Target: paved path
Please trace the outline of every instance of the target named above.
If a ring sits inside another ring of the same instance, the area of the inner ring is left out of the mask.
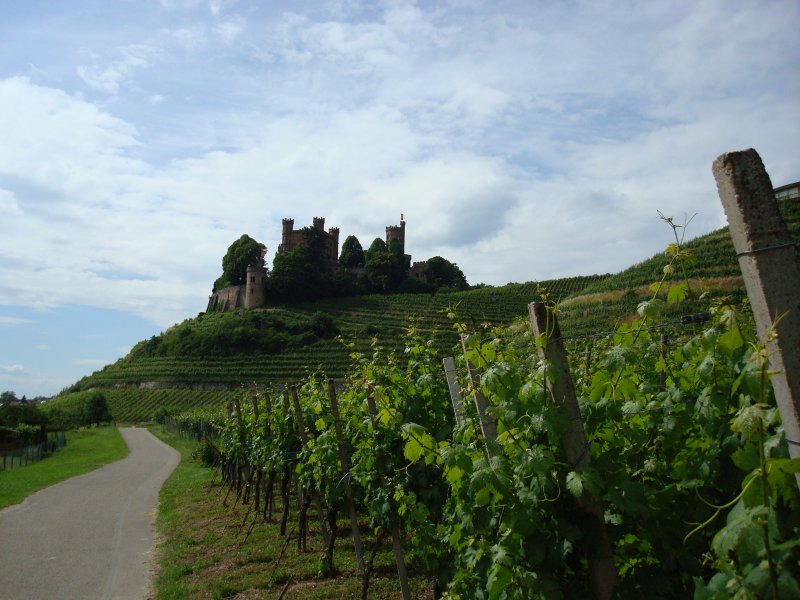
[[[153,543],[153,521],[159,489],[180,460],[179,454],[144,428],[120,429],[131,453],[124,459],[83,475],[75,477],[35,493],[19,504],[0,511],[0,597],[4,600],[134,599],[142,600],[147,596],[150,555]]]

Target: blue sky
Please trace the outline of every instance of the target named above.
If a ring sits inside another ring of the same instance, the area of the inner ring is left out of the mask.
[[[439,254],[458,263],[471,283],[501,284],[580,274],[614,272],[659,252],[671,239],[656,211],[679,217],[697,213],[689,234],[699,235],[725,224],[709,166],[724,151],[754,147],[759,151],[776,186],[800,180],[800,3],[793,1],[591,2],[510,2],[459,0],[448,2],[259,2],[215,0],[25,1],[0,4],[0,348],[0,388],[31,396],[54,393],[123,354],[135,343],[203,310],[227,246],[244,232],[268,245],[270,261],[279,242],[281,218],[294,217],[297,228],[320,216],[367,245],[405,213],[408,250],[417,261]]]

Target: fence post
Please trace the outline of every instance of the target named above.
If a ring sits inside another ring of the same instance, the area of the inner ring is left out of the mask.
[[[260,415],[257,396],[254,392],[251,397],[251,401],[253,409],[254,415],[254,420],[257,425]]]
[[[763,340],[772,328],[778,336],[771,336],[766,340],[772,374],[771,379],[791,457],[800,459],[800,267],[797,260],[796,245],[779,211],[771,181],[757,152],[752,149],[722,154],[713,163],[712,169],[717,185],[719,196],[728,220],[731,235],[754,315],[759,337]],[[800,488],[800,472],[795,477]]]
[[[534,334],[537,338],[544,336],[544,342],[538,346],[541,359],[549,364],[553,377],[550,381],[551,392],[555,402],[565,408],[570,418],[569,424],[561,440],[561,445],[566,458],[576,472],[589,465],[589,450],[581,416],[558,323],[555,316],[543,302],[534,302],[529,305],[530,320]],[[585,492],[578,500],[578,505],[594,518],[595,549],[590,552],[588,559],[592,589],[595,597],[604,600],[611,598],[617,579],[613,559],[613,554],[605,525],[602,503]]]
[[[665,391],[666,389],[667,376],[666,369],[666,357],[668,340],[668,336],[666,332],[663,332],[660,337],[660,356],[665,365],[663,369],[659,371],[659,391]]]
[[[453,357],[445,357],[443,361],[444,368],[453,407],[457,425],[460,425],[464,420],[461,402],[462,399],[458,383],[456,365]]]
[[[343,478],[346,497],[348,504],[354,546],[360,574],[365,574],[365,564],[363,558],[360,535],[350,479],[351,466],[347,455],[338,407],[338,402],[335,390],[335,383],[333,379],[327,379],[328,393],[331,404],[331,412],[333,417],[339,455],[341,469]]]
[[[395,524],[392,531],[392,538],[393,548],[403,600],[411,600],[411,595],[408,582],[403,547],[402,547],[399,524]],[[377,408],[372,394],[372,390],[369,383],[366,388],[366,397],[373,433],[373,437],[377,437]],[[385,476],[382,483],[386,484]],[[378,457],[379,462],[382,457]]]
[[[301,407],[298,396],[296,386],[292,385],[290,389],[297,423],[303,449],[307,447],[308,440]],[[322,508],[322,502],[320,497],[316,490],[311,493],[317,514],[320,527],[320,533],[326,545],[329,539],[329,535]]]
[[[587,346],[585,354],[585,373],[586,377],[589,377],[591,373],[592,359],[592,349],[593,345],[591,339]]]
[[[461,339],[462,347],[467,364],[474,395],[477,412],[481,428],[486,444],[487,452],[490,459],[493,455],[491,444],[497,439],[497,426],[493,418],[487,413],[488,402],[481,391],[480,379],[481,375],[479,370],[467,357],[468,350],[466,342],[468,338],[466,334],[461,334]]]

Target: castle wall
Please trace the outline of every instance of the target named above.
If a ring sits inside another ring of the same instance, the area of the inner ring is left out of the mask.
[[[244,307],[245,289],[244,285],[234,286],[221,289],[211,294],[207,308],[207,312],[223,312],[236,309],[234,308]]]
[[[423,279],[428,269],[427,261],[415,261],[411,267],[410,271],[410,275],[419,279]]]

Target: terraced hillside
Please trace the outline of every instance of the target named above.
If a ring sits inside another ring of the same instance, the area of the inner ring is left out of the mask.
[[[447,313],[454,310],[461,321],[474,326],[481,324],[504,325],[527,315],[527,303],[539,298],[539,289],[547,289],[550,299],[559,302],[562,331],[565,335],[579,335],[606,331],[635,314],[637,304],[650,293],[648,285],[660,277],[667,258],[662,253],[614,275],[597,275],[494,287],[488,286],[457,293],[378,295],[332,299],[294,306],[235,313],[207,314],[175,326],[183,339],[212,329],[230,331],[233,338],[225,342],[223,354],[212,356],[198,352],[174,352],[161,348],[162,355],[144,355],[135,348],[129,355],[74,384],[73,391],[105,387],[115,418],[130,420],[149,419],[160,405],[176,410],[197,406],[221,406],[239,386],[257,383],[294,381],[309,371],[318,369],[336,379],[344,376],[350,363],[350,349],[333,336],[319,337],[294,331],[292,323],[313,323],[322,315],[332,322],[342,339],[354,344],[358,350],[367,350],[373,338],[384,347],[402,350],[402,334],[411,323],[445,352],[449,353],[458,341]],[[697,259],[688,273],[693,291],[706,292],[706,296],[727,295],[735,300],[745,296],[738,265],[727,229],[721,229],[686,243]],[[290,333],[278,347],[253,353],[239,347],[240,340],[253,335],[243,320],[269,321],[279,317]],[[782,203],[783,213],[795,238],[800,242],[800,204],[796,199]],[[683,313],[707,308],[706,299],[695,304],[681,305]]]
[[[448,350],[458,341],[447,312],[455,310],[466,323],[506,324],[526,314],[528,303],[537,297],[537,284],[527,283],[432,295],[375,295],[327,300],[294,307],[208,314],[187,321],[177,327],[186,329],[185,338],[228,323],[233,333],[241,326],[241,321],[259,313],[293,313],[299,322],[315,314],[324,314],[333,321],[343,340],[355,343],[359,349],[366,350],[375,337],[383,347],[401,349],[401,334],[412,324],[434,340],[441,349]],[[339,339],[319,339],[303,345],[302,338],[289,343],[280,352],[251,354],[239,351],[223,356],[204,356],[186,352],[156,356],[140,356],[139,345],[126,357],[79,381],[73,388],[79,389],[150,384],[153,388],[178,383],[239,385],[257,382],[290,382],[308,370],[320,368],[329,376],[342,377],[350,362],[350,350]],[[567,298],[603,276],[590,276],[543,282],[551,291],[552,297]]]

